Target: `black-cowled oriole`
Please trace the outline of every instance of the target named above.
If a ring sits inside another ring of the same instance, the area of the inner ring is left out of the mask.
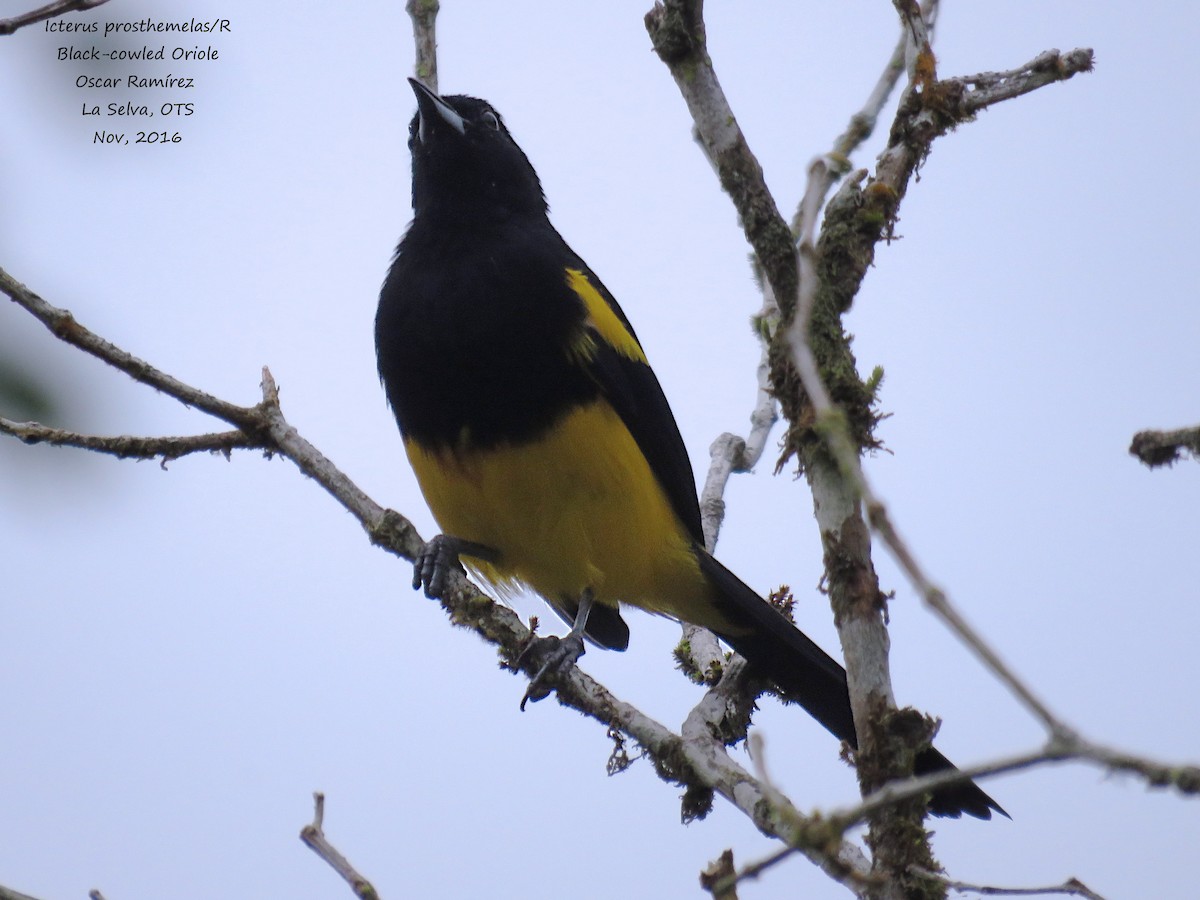
[[[551,225],[538,176],[494,109],[485,101],[465,96],[441,97],[410,78],[419,106],[410,128],[413,216],[382,289],[375,327],[379,372],[424,496],[445,535],[431,555],[457,558],[502,593],[527,585],[596,645],[619,650],[628,646],[629,631],[618,610],[623,603],[705,627],[719,635],[840,739],[857,744],[845,673],[841,666],[704,550],[693,472],[670,407],[627,318],[603,284]],[[929,809],[937,815],[989,817],[1000,806],[970,782],[935,792]],[[953,768],[943,755],[930,747],[916,757],[918,774]],[[435,576],[428,557],[419,562],[418,582]]]

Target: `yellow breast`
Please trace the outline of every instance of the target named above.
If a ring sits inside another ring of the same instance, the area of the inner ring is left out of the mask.
[[[501,587],[518,581],[546,597],[576,599],[589,587],[598,601],[612,605],[619,601],[674,616],[697,601],[706,588],[685,532],[627,427],[604,400],[574,409],[534,442],[490,448],[429,451],[406,439],[406,450],[428,504],[444,532],[497,550],[500,558],[491,564],[467,560],[484,578]]]

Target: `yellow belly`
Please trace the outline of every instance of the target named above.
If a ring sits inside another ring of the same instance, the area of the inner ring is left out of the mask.
[[[407,440],[406,450],[425,497],[443,532],[493,548],[500,556],[493,564],[467,559],[469,565],[497,587],[525,584],[546,598],[575,600],[589,587],[598,601],[611,605],[622,601],[656,612],[694,620],[690,613],[706,594],[706,587],[684,530],[629,431],[607,402],[599,401],[573,411],[535,442],[489,449],[430,452]]]

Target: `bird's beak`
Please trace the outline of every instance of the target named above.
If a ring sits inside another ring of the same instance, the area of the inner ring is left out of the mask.
[[[418,138],[422,144],[426,143],[430,128],[437,128],[439,122],[443,122],[460,134],[465,133],[465,125],[462,117],[435,93],[416,79],[410,78],[408,80],[416,96],[419,110],[419,123]]]

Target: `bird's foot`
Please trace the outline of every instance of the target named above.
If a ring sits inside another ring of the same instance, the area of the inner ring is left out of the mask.
[[[441,598],[451,571],[462,568],[460,556],[465,554],[485,561],[495,561],[496,552],[480,544],[445,534],[439,534],[432,538],[422,549],[414,562],[413,589],[424,588],[425,595],[432,599]]]
[[[564,675],[584,654],[585,650],[582,636],[573,632],[562,638],[555,636],[533,637],[515,661],[515,668],[522,668],[527,661],[532,665],[541,664],[532,678],[520,703],[520,708],[523,712],[528,701],[538,702],[548,696],[554,688],[553,682]]]

